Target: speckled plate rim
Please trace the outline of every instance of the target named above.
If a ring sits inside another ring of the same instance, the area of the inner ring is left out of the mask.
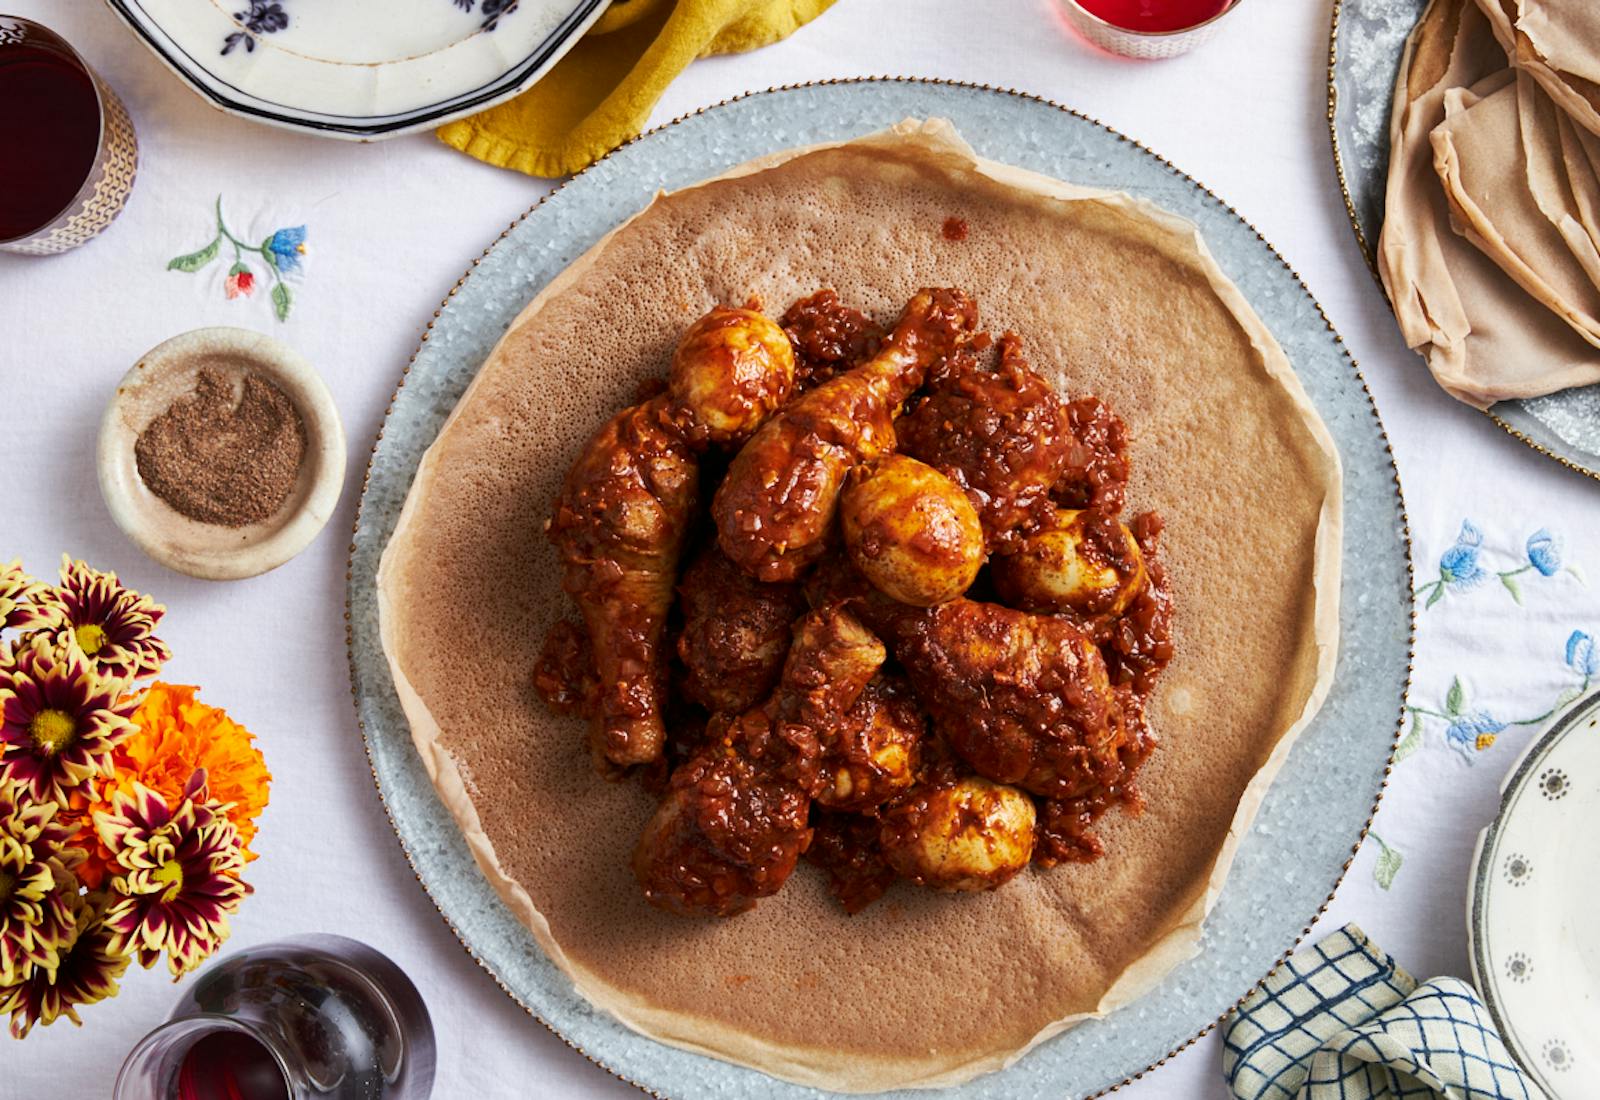
[[[1600,691],[1573,702],[1561,716],[1524,750],[1501,784],[1501,798],[1492,821],[1478,835],[1472,864],[1475,868],[1466,903],[1470,963],[1473,978],[1497,1029],[1520,1066],[1544,1091],[1557,1098],[1561,1095],[1552,1085],[1507,1010],[1500,992],[1499,968],[1492,963],[1487,914],[1495,893],[1493,884],[1501,834],[1516,809],[1531,780],[1556,747],[1588,721],[1591,725],[1600,709]]]
[[[1327,80],[1327,108],[1326,119],[1335,174],[1351,227],[1364,260],[1386,303],[1390,300],[1382,285],[1372,248],[1360,223],[1348,182],[1337,128],[1338,96],[1336,83],[1340,22],[1344,0],[1333,0],[1330,27]],[[1482,413],[1508,434],[1540,454],[1575,472],[1600,481],[1600,473],[1553,450],[1531,437],[1491,409]]]
[[[396,819],[373,755],[373,734],[363,717],[356,640],[357,626],[353,610],[356,563],[374,464],[394,405],[442,315],[482,263],[515,229],[573,182],[628,147],[717,108],[762,95],[819,87],[895,84],[965,89],[1014,97],[1046,106],[1088,123],[1143,153],[1236,219],[1267,249],[1313,306],[1342,358],[1354,375],[1379,434],[1397,507],[1408,594],[1414,583],[1413,549],[1403,489],[1386,430],[1361,370],[1323,308],[1299,274],[1253,223],[1200,182],[1148,147],[1091,116],[1032,93],[983,83],[913,76],[879,75],[795,83],[744,93],[691,111],[629,140],[585,170],[563,182],[508,225],[450,289],[430,319],[391,396],[369,454],[347,559],[345,616],[347,652],[352,680],[352,698],[375,788],[406,861],[441,918],[466,952],[501,990],[550,1033],[601,1070],[658,1100],[673,1098],[643,1084],[569,1039],[513,991],[499,973],[483,958],[441,904],[418,867],[417,860]],[[1389,782],[1405,722],[1404,700],[1411,687],[1415,659],[1416,607],[1411,601],[1405,615],[1406,666],[1392,734],[1373,802],[1325,898],[1264,974],[1217,1017],[1141,1069],[1113,1084],[1083,1096],[1082,1100],[1095,1100],[1145,1077],[1206,1036],[1275,972],[1299,945],[1328,908],[1366,837]]]

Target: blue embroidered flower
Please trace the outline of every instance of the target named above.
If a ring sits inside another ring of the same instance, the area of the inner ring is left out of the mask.
[[[1593,637],[1580,630],[1574,630],[1567,639],[1565,650],[1566,663],[1573,671],[1586,678],[1594,676],[1600,669],[1600,651],[1597,651]]]
[[[298,270],[301,265],[301,258],[305,253],[306,226],[279,229],[264,244],[265,250],[270,253],[273,261],[280,270],[287,272]]]
[[[1506,724],[1496,719],[1486,710],[1478,709],[1456,715],[1445,730],[1445,736],[1447,743],[1470,758],[1475,753],[1493,743],[1493,736],[1506,729]]]
[[[1440,558],[1440,576],[1446,586],[1458,590],[1469,589],[1483,582],[1489,575],[1479,562],[1479,555],[1483,540],[1482,532],[1469,521],[1464,520],[1456,541]]]
[[[1562,563],[1560,542],[1546,528],[1541,528],[1528,538],[1526,548],[1529,563],[1542,575],[1548,577],[1555,575],[1561,568]]]

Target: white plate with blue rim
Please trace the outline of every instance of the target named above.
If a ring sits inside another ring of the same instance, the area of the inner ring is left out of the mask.
[[[376,140],[432,127],[514,97],[544,75],[603,12],[610,0],[106,0],[114,12],[198,94],[224,111],[274,125],[353,140]]]
[[[1475,860],[1476,873],[1468,901],[1468,923],[1474,979],[1504,1040],[1524,1070],[1548,1095],[1559,1100],[1600,1100],[1600,696],[1599,692],[1575,704],[1527,749],[1503,782],[1500,812],[1479,838]],[[1600,672],[1600,641],[1577,631],[1567,640],[1569,665]]]

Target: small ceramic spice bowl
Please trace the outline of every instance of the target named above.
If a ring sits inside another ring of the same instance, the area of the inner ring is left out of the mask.
[[[121,379],[102,418],[98,446],[99,487],[115,522],[151,558],[175,570],[202,579],[225,580],[254,576],[278,567],[304,549],[324,526],[340,497],[346,462],[345,437],[333,399],[317,372],[291,348],[260,333],[218,326],[185,333],[152,349]]]

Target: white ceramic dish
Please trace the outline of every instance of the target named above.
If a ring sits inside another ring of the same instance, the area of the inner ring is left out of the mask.
[[[1058,6],[1066,20],[1086,39],[1102,49],[1124,56],[1141,60],[1164,60],[1185,54],[1208,42],[1220,28],[1221,21],[1240,6],[1243,0],[1232,0],[1214,15],[1196,24],[1167,31],[1136,31],[1110,22],[1091,12],[1076,0],[1057,0]]]
[[[1475,861],[1476,873],[1467,904],[1473,976],[1507,1045],[1529,1076],[1555,1100],[1593,1100],[1600,1097],[1600,697],[1598,693],[1575,705],[1526,751],[1502,785],[1502,805],[1493,823],[1480,834]],[[1573,644],[1594,644],[1575,635]]]
[[[198,94],[225,111],[270,124],[346,139],[373,140],[431,127],[513,97],[543,76],[601,14],[610,0],[107,0],[108,4],[148,46]]]
[[[252,577],[276,568],[303,550],[323,528],[341,494],[346,460],[346,439],[331,394],[310,364],[284,344],[262,334],[236,328],[214,327],[187,332],[152,349],[121,379],[102,418],[97,458],[100,489],[115,522],[150,557],[174,570],[203,579],[224,580]],[[134,443],[146,426],[179,398],[192,393],[201,368],[213,368],[229,375],[261,373],[282,390],[299,412],[305,428],[306,448],[298,479],[279,511],[264,521],[234,528],[199,522],[180,514],[148,488],[138,472]]]

